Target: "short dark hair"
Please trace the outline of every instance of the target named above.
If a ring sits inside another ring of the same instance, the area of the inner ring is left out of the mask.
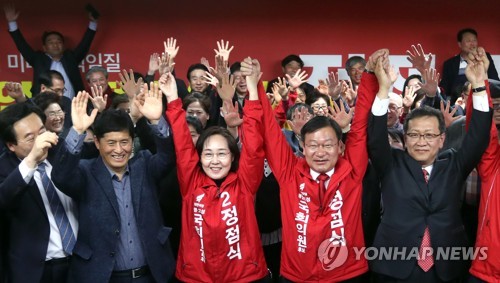
[[[295,61],[299,63],[301,69],[302,67],[303,69],[304,63],[301,58],[297,55],[293,54],[291,54],[287,56],[281,61],[281,65],[283,68],[288,64],[293,61]]]
[[[470,33],[476,36],[477,37],[478,35],[476,30],[472,28],[465,28],[458,31],[457,36],[457,41],[460,42],[461,42],[465,33]]]
[[[234,62],[230,67],[230,73],[233,74],[235,74],[233,73],[241,70],[241,63],[237,61],[238,62]]]
[[[321,98],[324,99],[328,106],[332,106],[330,104],[330,98],[329,96],[319,92],[316,88],[312,93],[311,95],[306,95],[306,99],[305,103],[310,106],[311,105],[315,102]]]
[[[405,134],[407,133],[409,125],[409,122],[414,119],[425,117],[434,117],[438,120],[439,126],[438,124],[439,131],[440,133],[444,133],[446,129],[444,118],[442,113],[438,110],[428,106],[422,106],[424,107],[415,108],[414,110],[410,111],[406,118],[404,122],[403,129]]]
[[[365,68],[366,64],[366,60],[363,57],[359,56],[352,56],[346,61],[345,66],[346,71],[350,72],[349,71],[352,67],[358,63],[361,63]]]
[[[62,110],[61,98],[58,94],[52,91],[44,91],[39,94],[32,99],[33,103],[38,106],[40,110],[45,111],[51,104],[55,103],[59,104]]]
[[[34,113],[39,116],[44,125],[46,118],[42,110],[29,101],[25,101],[27,102],[13,104],[0,111],[0,125],[1,137],[4,142],[7,143],[17,144],[17,139],[16,134],[14,130],[14,124],[19,121],[28,116]]]
[[[191,72],[192,72],[197,69],[199,69],[203,70],[207,72],[209,72],[208,68],[204,65],[200,63],[195,63],[197,64],[191,64],[193,65],[189,66],[187,73],[187,77],[188,81],[190,80],[191,76]]]
[[[119,104],[125,103],[129,103],[130,101],[127,95],[115,95],[112,100],[112,104],[111,108],[114,109],[116,109],[117,108]]]
[[[201,107],[204,109],[207,114],[210,114],[211,102],[210,98],[207,96],[199,92],[193,92],[186,96],[183,100],[183,109],[186,110],[191,103],[195,102],[199,102]]]
[[[208,138],[214,135],[220,135],[225,138],[228,144],[229,150],[234,158],[234,159],[231,165],[230,171],[235,172],[237,171],[239,163],[240,152],[237,143],[235,139],[227,129],[217,126],[212,126],[203,131],[197,141],[196,146],[197,152],[201,161],[201,156],[203,149],[205,143]],[[201,162],[199,162],[199,166],[201,167]]]
[[[402,144],[404,148],[404,144],[405,145],[403,134],[400,130],[390,127],[392,128],[388,128],[388,135],[392,137],[391,138],[399,140]]]
[[[65,40],[63,35],[60,32],[56,31],[45,31],[42,35],[42,42],[44,46],[46,43],[47,38],[52,35],[56,35],[59,36],[63,43],[64,43]]]
[[[306,134],[312,133],[315,132],[320,129],[328,127],[332,128],[334,131],[339,142],[340,141],[342,140],[342,130],[338,123],[333,120],[332,119],[325,116],[316,116],[311,119],[302,127],[301,132],[301,139],[305,144],[305,138]]]
[[[52,80],[55,79],[61,80],[61,81],[65,82],[64,78],[60,72],[53,70],[49,70],[47,71],[41,72],[38,78],[38,84],[41,85],[43,84],[44,85],[49,88],[53,86],[53,84]]]
[[[120,109],[107,109],[99,115],[94,123],[94,128],[93,126],[94,134],[100,140],[106,133],[113,132],[118,132],[127,131],[130,135],[133,140],[134,136],[134,125],[128,113]]]
[[[292,117],[295,110],[295,109],[302,110],[302,108],[306,108],[308,112],[312,115],[314,114],[313,110],[312,110],[311,106],[304,103],[297,103],[295,104],[287,110],[286,115],[287,120],[291,120],[294,118]]]
[[[200,120],[196,117],[195,116],[191,116],[187,115],[186,118],[187,124],[193,126],[195,130],[198,134],[201,134],[203,131],[203,127]]]

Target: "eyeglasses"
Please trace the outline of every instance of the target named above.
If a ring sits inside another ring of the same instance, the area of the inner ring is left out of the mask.
[[[46,116],[50,118],[63,117],[65,116],[65,112],[61,110],[57,111],[54,111],[48,112]]]
[[[443,134],[436,134],[428,133],[424,134],[412,133],[407,133],[406,135],[410,140],[414,141],[418,140],[423,137],[425,141],[433,141],[437,138]]]
[[[337,146],[338,143],[334,143],[336,144],[305,144],[306,148],[313,152],[317,151],[320,147],[321,148],[326,151],[330,151],[329,152],[334,150],[335,146]]]
[[[320,109],[326,112],[328,110],[328,106],[326,105],[311,105],[311,108],[315,111],[319,111]]]
[[[388,109],[392,111],[396,111],[400,109],[401,108],[403,107],[399,107],[396,105],[389,105]]]
[[[202,158],[206,160],[212,160],[216,155],[218,160],[225,160],[229,158],[230,154],[231,153],[225,152],[214,153],[210,152],[206,152],[202,153]]]
[[[56,93],[62,93],[62,94],[66,92],[68,90],[65,88],[61,89],[57,88],[58,89],[48,88],[51,90]]]

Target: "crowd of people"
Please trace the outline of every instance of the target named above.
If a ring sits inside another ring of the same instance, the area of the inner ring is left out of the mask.
[[[344,64],[350,80],[342,80],[333,71],[315,87],[308,83],[302,59],[293,53],[282,60],[283,75],[264,84],[259,59],[248,57],[240,61],[229,60],[233,46],[223,40],[218,42],[214,67],[204,58],[188,67],[188,85],[176,76],[175,59],[182,54],[175,38],[167,38],[162,52],[151,54],[147,74],[124,70],[119,74],[122,94],[115,93],[109,85],[107,69],[97,66],[87,71],[84,84],[78,65],[90,48],[97,29],[95,14],[89,13],[89,26],[80,43],[72,50],[66,48],[63,34],[53,31],[42,34],[43,51],[36,51],[26,42],[16,23],[19,13],[12,4],[4,7],[10,35],[23,57],[33,68],[32,97],[26,96],[18,82],[7,82],[5,92],[16,101],[0,112],[0,282],[400,282],[496,282],[500,281],[498,202],[500,159],[500,82],[490,54],[477,44],[477,32],[469,28],[458,31],[457,40],[461,53],[445,62],[441,74],[431,67],[432,56],[419,43],[408,48],[408,59],[420,74],[407,77],[402,95],[390,92],[398,74],[391,67],[388,48],[377,50],[366,59],[355,55]],[[359,252],[370,249],[381,256]]]

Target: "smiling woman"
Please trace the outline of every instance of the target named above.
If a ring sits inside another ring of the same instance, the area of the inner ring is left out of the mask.
[[[44,92],[34,98],[33,99],[33,103],[39,107],[44,113],[46,117],[45,124],[46,130],[53,132],[57,134],[61,134],[64,130],[65,112],[63,112],[62,107],[60,103],[61,97],[57,94],[53,92]]]

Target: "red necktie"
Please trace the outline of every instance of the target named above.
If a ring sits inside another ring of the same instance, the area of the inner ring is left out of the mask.
[[[329,177],[327,174],[323,173],[321,173],[317,178],[317,179],[319,182],[319,195],[320,209],[322,212],[323,208],[323,202],[324,194],[326,190],[326,186],[325,184]]]
[[[434,264],[434,260],[432,254],[430,256],[429,253],[431,247],[430,234],[428,227],[429,226],[426,226],[420,247],[419,252],[419,256],[418,265],[426,272],[431,269],[431,268]],[[424,169],[422,169],[424,177],[425,182],[428,183],[429,175],[428,171]]]

